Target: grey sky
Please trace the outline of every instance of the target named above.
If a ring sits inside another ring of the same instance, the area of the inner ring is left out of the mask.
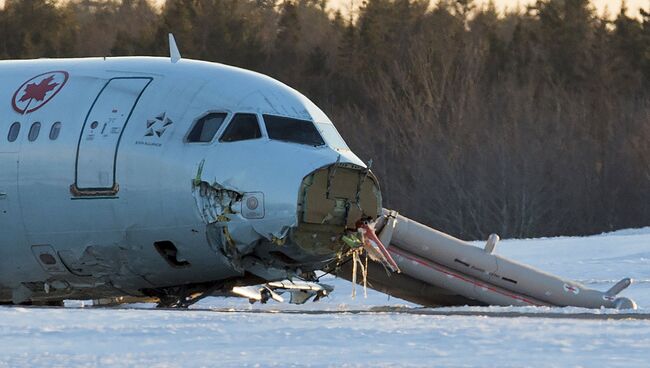
[[[621,0],[590,0],[596,7],[598,14],[602,14],[607,9],[610,15],[614,15],[618,13],[621,5]],[[523,0],[494,0],[495,3],[498,9],[502,11],[506,8],[511,9],[515,8],[519,5],[523,7],[528,4],[534,3],[534,0],[529,1]],[[630,15],[635,15],[639,14],[638,8],[650,9],[650,0],[626,0]],[[339,7],[342,9],[349,9],[351,2],[357,5],[361,4],[362,0],[328,0],[332,7]],[[477,3],[485,3],[488,1],[477,1]]]

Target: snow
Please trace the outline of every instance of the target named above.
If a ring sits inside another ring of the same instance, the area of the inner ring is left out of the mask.
[[[476,316],[435,316],[372,311],[379,306],[401,306],[417,311],[417,306],[370,290],[364,300],[362,288],[357,287],[357,299],[351,299],[352,284],[329,277],[325,282],[336,285],[336,290],[329,299],[301,306],[273,303],[252,306],[240,299],[207,298],[189,311],[151,310],[149,305],[135,305],[128,309],[99,309],[81,308],[80,302],[68,303],[69,308],[0,308],[0,367],[118,367],[145,366],[149,367],[332,366],[374,366],[519,367],[523,366],[552,367],[645,366],[650,359],[650,319],[610,320],[554,319],[533,317],[503,318]],[[501,241],[497,248],[499,254],[578,281],[604,291],[623,277],[633,277],[637,282],[621,294],[637,301],[639,317],[650,312],[650,228],[643,228],[579,238],[568,237]],[[437,310],[455,312],[469,311],[489,312],[564,313],[619,314],[623,311],[569,308],[457,307]],[[330,311],[334,313],[321,314],[317,311]]]

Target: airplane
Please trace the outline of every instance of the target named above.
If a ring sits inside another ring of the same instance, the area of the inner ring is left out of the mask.
[[[294,89],[264,75],[220,64],[181,59],[174,42],[175,55],[170,58],[139,57],[72,59],[47,59],[0,62],[3,127],[0,148],[0,301],[5,303],[46,302],[59,303],[64,299],[98,299],[124,295],[156,297],[162,300],[182,299],[194,293],[308,276],[336,258],[345,246],[340,235],[360,221],[375,220],[381,211],[381,194],[377,178],[348,147],[328,117],[316,105]]]
[[[315,295],[315,300],[330,293],[331,287],[318,284],[317,271],[333,272],[360,283],[354,270],[362,253],[371,258],[371,267],[379,267],[370,286],[424,305],[491,304],[520,304],[539,299],[519,297],[526,279],[512,279],[528,273],[539,276],[534,270],[515,267],[509,277],[473,262],[509,262],[492,254],[495,242],[479,254],[462,243],[420,228],[392,212],[383,209],[379,181],[367,164],[352,152],[325,113],[298,91],[265,75],[225,65],[182,58],[171,34],[170,57],[121,57],[0,61],[0,116],[0,304],[62,305],[64,300],[131,300],[139,298],[157,300],[160,306],[186,307],[209,295],[239,295],[252,301],[283,300],[275,290],[289,291],[298,304]],[[630,306],[615,295],[629,285],[628,279],[606,293],[592,293],[577,283],[541,277],[549,282],[532,284],[566,294],[554,304]],[[465,252],[446,263],[442,260],[431,261],[437,252],[408,245],[440,243],[443,255]],[[402,240],[407,229],[419,235],[411,242]]]

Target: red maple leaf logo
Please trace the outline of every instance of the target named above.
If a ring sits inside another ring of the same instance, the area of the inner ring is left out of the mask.
[[[53,90],[60,83],[51,83],[55,77],[52,75],[42,80],[39,84],[32,83],[28,84],[25,89],[24,95],[20,98],[20,102],[26,101],[32,99],[38,101],[43,101],[48,92]]]

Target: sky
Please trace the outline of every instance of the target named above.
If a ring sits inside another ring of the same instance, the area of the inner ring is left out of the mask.
[[[618,13],[621,5],[621,0],[590,0],[596,7],[598,14],[602,14],[607,9],[610,15],[614,15]],[[502,11],[507,8],[511,9],[515,8],[519,5],[524,6],[531,3],[534,3],[534,0],[494,0],[495,3],[498,9]],[[635,15],[639,14],[638,8],[650,9],[650,0],[626,0],[630,15]],[[350,9],[350,3],[352,2],[357,5],[361,4],[362,0],[328,0],[332,7],[338,7],[344,10]],[[478,0],[477,3],[486,3],[487,1]]]
[[[621,0],[589,0],[595,5],[598,12],[600,14],[607,8],[611,14],[617,13],[620,8]],[[534,0],[526,1],[528,0],[494,0],[495,3],[498,9],[502,10],[506,8],[511,9],[517,7],[519,3],[522,6],[534,2]],[[630,14],[638,14],[638,9],[642,7],[646,9],[650,8],[650,0],[626,0]],[[341,8],[342,10],[346,10],[350,9],[350,5],[351,3],[357,6],[361,4],[363,0],[329,0],[330,6],[334,8]],[[484,3],[488,1],[478,0],[477,3]],[[164,3],[164,0],[155,0],[159,3]]]
[[[602,14],[607,8],[609,15],[614,15],[618,13],[621,5],[621,0],[590,0],[596,7],[598,14]],[[532,3],[536,0],[493,0],[499,10],[510,9],[516,8],[519,5],[523,6]],[[626,0],[630,15],[639,15],[639,8],[650,9],[650,0]],[[329,0],[329,3],[332,8],[338,8],[346,12],[350,10],[350,4],[357,6],[361,4],[363,0]],[[485,3],[488,1],[486,0],[476,0],[478,4]],[[162,4],[166,0],[152,0],[155,2]],[[5,0],[0,0],[0,6],[4,6]]]

